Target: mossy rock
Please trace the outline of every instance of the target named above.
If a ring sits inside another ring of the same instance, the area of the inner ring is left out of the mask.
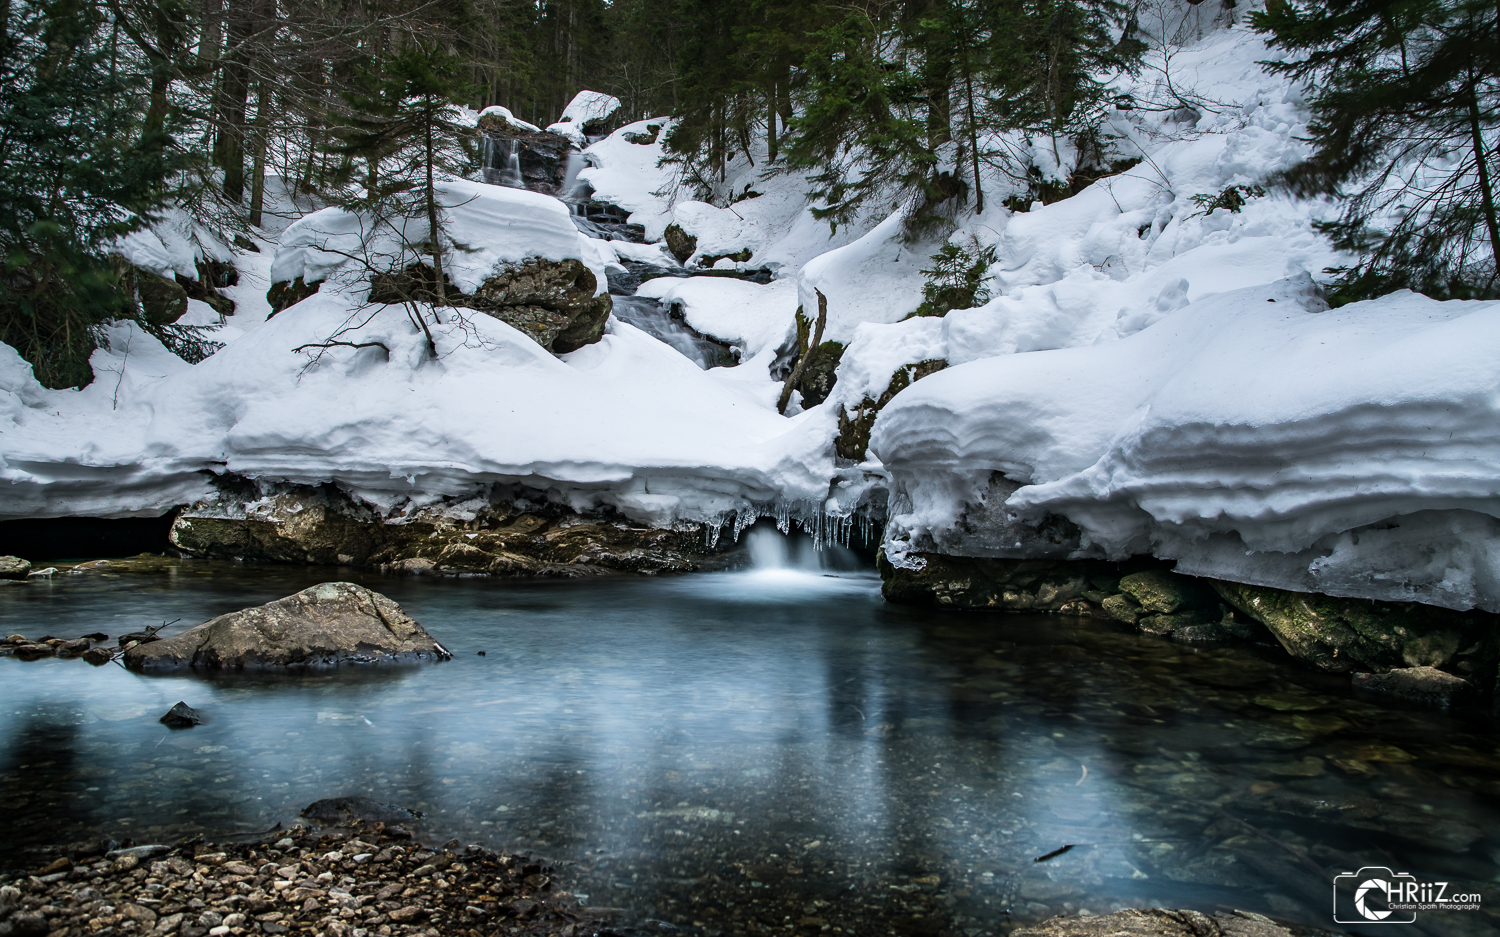
[[[1203,581],[1161,570],[1147,570],[1123,576],[1118,583],[1119,590],[1133,599],[1145,612],[1169,615],[1184,610],[1218,610],[1218,595]]]
[[[921,570],[897,567],[886,561],[883,553],[878,556],[878,567],[883,580],[882,594],[889,601],[906,604],[922,604],[954,609],[987,609],[1001,611],[1075,611],[1083,609],[1089,603],[1078,601],[1088,588],[1089,575],[1098,563],[1093,561],[1039,560],[960,557],[929,553],[917,554],[923,564]]]
[[[834,341],[825,341],[810,352],[808,361],[795,387],[801,394],[804,407],[817,406],[826,400],[836,383],[836,370],[840,363],[845,349],[844,344]]]
[[[667,226],[664,233],[664,238],[669,251],[679,262],[686,263],[696,251],[698,242],[696,237],[687,233],[680,225],[674,223]]]
[[[165,325],[173,323],[187,311],[188,293],[179,282],[136,267],[133,273],[137,295],[146,320],[154,325]]]
[[[752,251],[748,248],[744,248],[736,252],[714,255],[706,255],[700,258],[699,266],[712,268],[718,261],[726,259],[739,263],[749,262],[752,256]]]
[[[1223,581],[1211,582],[1220,596],[1240,611],[1265,625],[1290,654],[1327,671],[1365,670],[1381,672],[1397,668],[1429,666],[1443,668],[1452,664],[1461,651],[1485,637],[1496,625],[1498,617],[1480,612],[1460,612],[1414,603],[1384,602],[1297,592]]]
[[[272,310],[272,316],[318,292],[321,286],[321,280],[308,284],[299,276],[293,281],[284,281],[273,283],[267,292],[266,299]]]
[[[928,359],[900,367],[894,372],[886,390],[878,399],[864,398],[852,412],[846,408],[839,414],[839,431],[835,441],[835,452],[839,457],[856,461],[864,461],[875,421],[879,413],[898,393],[918,380],[944,369],[949,365],[944,359]]]

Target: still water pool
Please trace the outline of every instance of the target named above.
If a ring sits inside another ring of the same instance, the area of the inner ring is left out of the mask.
[[[0,661],[0,857],[24,857],[26,847],[105,837],[147,842],[265,830],[324,796],[365,795],[424,811],[418,836],[534,853],[563,862],[562,883],[590,906],[615,908],[623,926],[663,920],[693,933],[997,934],[1052,914],[1142,906],[1243,908],[1331,929],[1332,876],[1375,864],[1450,883],[1500,908],[1500,756],[1491,724],[1480,719],[1408,710],[1352,694],[1346,680],[1300,670],[1274,649],[1187,647],[1088,619],[947,613],[885,605],[872,575],[773,571],[541,583],[386,578],[346,571],[162,560],[134,573],[103,570],[0,588],[0,629],[34,636],[124,632],[180,618],[166,633],[330,579],[354,579],[393,597],[455,653],[454,661],[425,667],[282,677],[145,677],[76,660]],[[1424,912],[1404,933],[1473,935],[1500,933],[1500,919],[1483,912]],[[203,711],[209,724],[173,732],[156,721],[178,699]]]

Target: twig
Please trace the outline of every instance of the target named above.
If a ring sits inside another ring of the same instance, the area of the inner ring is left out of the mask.
[[[354,348],[379,347],[389,355],[391,351],[384,343],[377,341],[364,342],[360,343],[340,341],[330,341],[323,343],[312,343],[301,345],[291,350],[295,353],[310,348],[319,348],[324,349],[337,346]]]

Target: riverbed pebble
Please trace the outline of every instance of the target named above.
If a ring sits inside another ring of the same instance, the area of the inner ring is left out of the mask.
[[[551,866],[533,857],[498,854],[476,847],[434,849],[412,841],[404,831],[377,823],[356,825],[346,832],[318,834],[300,826],[256,842],[211,844],[200,841],[123,851],[111,860],[99,855],[60,856],[30,869],[0,874],[0,935],[67,937],[119,934],[200,937],[298,933],[323,937],[401,937],[405,935],[504,935],[568,937],[602,933],[603,918],[553,886]]]

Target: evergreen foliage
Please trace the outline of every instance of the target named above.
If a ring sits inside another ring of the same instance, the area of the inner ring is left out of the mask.
[[[1314,153],[1280,180],[1299,195],[1343,195],[1341,218],[1323,226],[1339,246],[1358,254],[1356,264],[1329,271],[1338,277],[1330,299],[1339,304],[1405,287],[1440,297],[1486,297],[1500,295],[1500,232],[1496,204],[1496,146],[1500,136],[1500,7],[1487,0],[1339,0],[1313,4],[1274,0],[1252,20],[1274,46],[1297,55],[1270,67],[1310,83]]]
[[[945,243],[930,259],[933,265],[920,271],[928,278],[923,287],[923,301],[911,316],[942,316],[953,309],[967,309],[983,305],[990,300],[991,294],[985,283],[989,267],[997,261],[997,254],[993,247],[983,245],[976,239],[971,239],[967,248],[951,243]]]

